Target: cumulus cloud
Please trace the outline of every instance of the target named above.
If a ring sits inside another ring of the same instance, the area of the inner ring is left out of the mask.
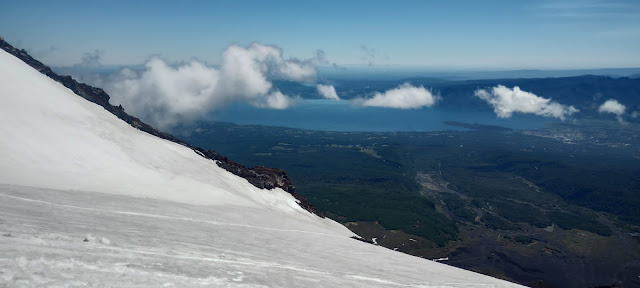
[[[437,97],[433,95],[430,91],[426,89],[422,86],[418,87],[413,86],[407,82],[393,89],[388,90],[383,93],[377,92],[374,94],[372,98],[364,99],[356,99],[354,103],[358,105],[377,107],[382,107],[402,109],[407,109],[433,106],[437,102]]]
[[[368,66],[372,67],[376,65],[376,61],[379,60],[380,56],[383,60],[389,60],[389,56],[385,53],[380,52],[373,48],[364,45],[360,45],[360,50],[362,54],[362,60],[366,62]]]
[[[336,63],[330,61],[326,56],[326,55],[325,51],[321,49],[317,49],[315,52],[315,57],[311,59],[316,65],[328,65],[332,67],[337,70],[345,70],[347,69],[341,66]]]
[[[297,98],[288,96],[274,89],[271,80],[278,79],[306,82],[314,81],[317,71],[311,60],[284,59],[280,48],[254,43],[248,47],[230,46],[224,51],[220,68],[214,68],[196,60],[176,66],[170,65],[160,58],[153,58],[146,63],[143,70],[138,72],[128,69],[124,69],[102,81],[101,85],[112,97],[111,103],[115,105],[120,104],[130,113],[160,128],[170,127],[180,122],[189,122],[211,111],[233,101],[244,102],[263,108],[284,109],[296,103]]]
[[[97,49],[92,52],[88,52],[84,53],[81,59],[81,63],[76,65],[77,66],[91,66],[89,67],[97,66],[101,66],[100,59],[103,53],[105,53],[101,50],[97,50]]]
[[[490,104],[494,107],[494,111],[499,118],[510,118],[513,113],[524,113],[533,114],[541,116],[558,118],[562,120],[575,113],[580,111],[574,107],[563,105],[549,99],[541,97],[529,92],[523,91],[517,86],[511,89],[502,85],[499,85],[488,91],[484,89],[479,89],[474,92],[474,95]]]
[[[368,66],[374,66],[375,56],[376,56],[376,52],[375,50],[364,45],[361,45],[360,48],[363,54],[363,60],[365,60],[366,61]]]
[[[283,94],[279,91],[274,91],[269,94],[264,96],[258,97],[251,102],[254,106],[264,108],[278,109],[282,110],[294,105],[300,98],[293,98]]]
[[[613,99],[609,99],[599,106],[598,111],[601,113],[608,113],[615,114],[617,119],[620,123],[625,123],[624,118],[623,120],[622,116],[625,112],[626,108],[626,106],[618,102],[617,100]]]
[[[330,85],[326,85],[318,84],[317,87],[318,92],[323,98],[335,100],[340,100],[340,99],[337,94],[335,89],[334,86]]]

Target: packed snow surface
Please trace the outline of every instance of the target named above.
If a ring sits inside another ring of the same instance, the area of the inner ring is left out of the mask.
[[[471,272],[396,252],[348,238],[353,234],[336,222],[315,216],[300,208],[292,196],[280,189],[263,190],[228,172],[188,148],[147,134],[131,127],[102,108],[82,98],[0,49],[0,287],[378,287],[513,287],[517,285]]]

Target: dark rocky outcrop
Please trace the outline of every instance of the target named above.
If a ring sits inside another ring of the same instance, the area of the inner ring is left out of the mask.
[[[297,193],[294,185],[285,171],[281,169],[261,166],[250,168],[248,168],[241,164],[234,162],[212,150],[206,150],[199,148],[194,148],[197,152],[206,158],[216,160],[218,165],[219,166],[232,173],[246,179],[252,184],[257,187],[267,189],[280,188],[289,193],[297,200],[299,205],[306,210],[323,218],[326,216],[303,196]]]
[[[320,211],[303,196],[295,192],[295,187],[284,170],[273,168],[258,166],[259,167],[248,168],[238,163],[231,161],[212,150],[206,150],[193,146],[178,139],[172,135],[158,130],[140,120],[126,113],[122,106],[114,106],[109,103],[110,96],[102,89],[94,87],[83,83],[79,83],[70,76],[62,76],[55,73],[47,66],[32,57],[23,49],[17,49],[5,41],[0,36],[0,48],[13,55],[43,74],[60,83],[71,90],[76,94],[91,102],[95,103],[129,124],[138,129],[158,137],[183,145],[192,149],[202,157],[216,161],[217,165],[226,170],[234,174],[247,179],[250,183],[259,188],[269,189],[280,188],[289,193],[297,199],[300,206],[306,210],[321,217],[326,217]]]
[[[368,240],[368,239],[357,236],[351,236],[350,238],[363,242],[374,245],[376,245],[372,240]]]
[[[623,288],[622,282],[618,281],[617,282],[611,285],[605,286],[598,286],[594,288]]]

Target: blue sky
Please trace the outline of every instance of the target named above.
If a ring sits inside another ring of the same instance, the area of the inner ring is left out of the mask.
[[[173,63],[196,58],[215,65],[221,60],[220,54],[230,44],[246,45],[255,42],[282,47],[285,57],[310,58],[319,49],[324,51],[329,61],[342,65],[372,65],[376,67],[421,67],[429,69],[562,69],[640,67],[640,1],[325,1],[4,1],[0,10],[0,35],[17,47],[24,48],[49,65],[62,66],[79,63],[84,53],[100,50],[100,63],[107,65],[128,65],[141,63],[157,54]]]

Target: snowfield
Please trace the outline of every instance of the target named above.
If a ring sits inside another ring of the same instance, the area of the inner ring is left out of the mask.
[[[293,197],[281,189],[265,190],[256,188],[245,180],[230,173],[186,147],[150,135],[135,129],[100,107],[84,99],[0,49],[0,287],[517,287],[511,283],[349,239],[353,234],[341,225],[328,219],[322,219],[300,208]]]

